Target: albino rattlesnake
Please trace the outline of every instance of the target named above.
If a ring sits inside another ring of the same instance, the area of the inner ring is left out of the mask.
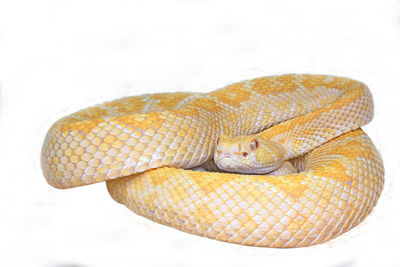
[[[123,98],[85,109],[57,121],[48,132],[42,150],[42,169],[48,183],[57,188],[67,188],[105,181],[112,197],[135,212],[152,220],[190,233],[224,241],[246,245],[274,247],[296,247],[314,245],[331,239],[347,231],[361,222],[375,205],[383,187],[384,177],[383,165],[380,155],[366,134],[359,128],[369,122],[374,114],[371,94],[365,84],[346,78],[321,75],[283,75],[266,77],[237,83],[206,94],[180,93],[156,94]],[[221,135],[233,137],[258,133],[263,138],[277,143],[285,149],[285,160],[289,159],[298,172],[286,175],[250,175],[230,173],[193,171],[188,169],[207,163],[213,157],[217,138]]]

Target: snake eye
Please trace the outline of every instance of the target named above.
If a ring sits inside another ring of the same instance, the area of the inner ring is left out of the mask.
[[[249,154],[245,152],[241,155],[243,155],[243,157],[247,157],[248,155]]]

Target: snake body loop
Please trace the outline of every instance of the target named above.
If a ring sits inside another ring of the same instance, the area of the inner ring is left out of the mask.
[[[333,238],[349,230],[361,222],[370,212],[377,201],[383,187],[384,173],[381,157],[369,138],[360,128],[373,118],[373,106],[371,94],[363,83],[347,78],[322,75],[282,75],[259,78],[238,83],[207,93],[166,93],[123,98],[82,110],[61,119],[50,128],[43,145],[41,162],[44,175],[50,185],[59,188],[67,188],[105,181],[112,197],[135,212],[157,222],[171,226],[183,231],[223,241],[247,245],[273,247],[297,247],[318,244]],[[296,168],[297,172],[284,175],[250,175],[230,173],[193,171],[188,169],[210,163],[214,153],[217,139],[221,135],[232,137],[254,134],[278,144],[286,149],[285,158]]]

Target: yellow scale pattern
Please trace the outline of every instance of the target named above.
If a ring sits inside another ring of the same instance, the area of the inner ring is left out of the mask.
[[[369,122],[374,114],[371,94],[363,83],[347,78],[322,75],[282,75],[265,77],[237,83],[209,93],[174,93],[147,95],[119,99],[82,110],[61,119],[50,128],[43,145],[41,161],[43,172],[49,184],[58,188],[68,188],[107,180],[107,187],[112,197],[135,212],[157,222],[169,225],[183,231],[223,241],[247,245],[273,247],[296,247],[314,245],[331,239],[349,230],[362,221],[375,205],[383,187],[384,173],[381,157],[367,135],[359,128]],[[216,141],[219,135],[237,136],[255,133],[280,144],[287,150],[288,158],[299,172],[295,174],[276,176],[191,171],[187,169],[205,164],[212,159]]]

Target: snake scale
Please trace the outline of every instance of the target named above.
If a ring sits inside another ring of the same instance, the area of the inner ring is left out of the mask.
[[[87,108],[60,119],[52,125],[46,136],[41,153],[41,162],[43,173],[49,184],[57,188],[68,188],[106,181],[108,190],[114,200],[125,205],[134,212],[152,220],[192,234],[237,244],[268,247],[300,247],[318,244],[336,237],[358,225],[371,211],[376,204],[384,184],[384,171],[381,157],[370,139],[360,128],[373,118],[373,105],[371,93],[365,84],[352,79],[325,75],[290,75],[269,76],[236,83],[208,93],[166,93],[127,97]],[[286,149],[286,158],[295,168],[297,172],[286,175],[251,174],[205,171],[193,169],[212,161],[218,137],[222,135],[233,137],[258,134],[264,138],[276,142]]]

